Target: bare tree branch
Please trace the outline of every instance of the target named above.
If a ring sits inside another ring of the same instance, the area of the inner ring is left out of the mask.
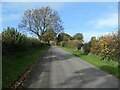
[[[62,19],[61,21],[60,17],[57,12],[49,7],[41,7],[43,8],[34,9],[30,9],[25,11],[22,19],[19,25],[19,27],[21,30],[25,30],[31,32],[32,32],[38,36],[39,38],[39,40],[46,31],[47,30],[53,30],[57,33],[61,32],[64,28],[63,29],[62,23]]]

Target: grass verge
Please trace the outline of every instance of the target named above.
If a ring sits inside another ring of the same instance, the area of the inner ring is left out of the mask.
[[[79,50],[75,50],[70,48],[61,47],[64,49],[68,51],[78,57],[79,57],[84,60],[94,65],[99,68],[100,68],[105,71],[111,74],[120,79],[120,68],[118,68],[118,62],[114,61],[110,62],[106,60],[101,60],[100,57],[97,56],[92,54],[87,54],[89,55],[81,54],[83,53]]]
[[[10,86],[10,84],[14,82],[25,70],[37,60],[41,57],[46,53],[50,46],[45,46],[43,47],[42,47],[34,49],[30,49],[30,50],[19,53],[14,56],[11,56],[7,57],[9,56],[4,56],[2,60],[2,80],[3,78],[2,82],[3,80],[2,84],[3,88],[6,88]]]

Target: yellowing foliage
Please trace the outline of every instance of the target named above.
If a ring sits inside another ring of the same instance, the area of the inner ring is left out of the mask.
[[[93,45],[92,43],[91,52],[102,57],[103,59],[106,58],[110,60],[114,59],[116,52],[117,43],[117,39],[115,35],[114,34],[112,35],[108,35],[100,37],[97,41],[96,39],[96,41]]]

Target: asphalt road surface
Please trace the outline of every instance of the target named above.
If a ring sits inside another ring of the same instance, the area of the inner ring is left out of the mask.
[[[118,88],[118,79],[113,76],[112,75],[107,73],[103,71],[98,68],[97,68],[93,65],[77,57],[62,49],[56,46],[52,46],[48,51],[43,59],[38,62],[36,66],[35,66],[26,80],[24,81],[23,86],[23,87],[28,88]]]

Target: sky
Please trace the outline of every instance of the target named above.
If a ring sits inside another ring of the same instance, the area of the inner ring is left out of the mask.
[[[63,22],[64,32],[69,34],[72,36],[76,33],[82,33],[84,36],[84,41],[87,42],[89,41],[92,36],[94,36],[99,37],[99,36],[107,34],[108,33],[115,32],[118,30],[116,29],[118,26],[118,3],[116,2],[48,2],[50,3],[44,2],[45,3],[39,2],[2,2],[2,14],[0,14],[2,18],[1,20],[0,18],[0,25],[2,25],[2,27],[0,27],[0,32],[2,32],[2,30],[9,26],[12,27],[18,28],[18,24],[19,24],[25,10],[35,8],[39,8],[45,6],[49,6],[55,10],[57,11],[61,18]],[[1,10],[1,6],[0,8]]]

